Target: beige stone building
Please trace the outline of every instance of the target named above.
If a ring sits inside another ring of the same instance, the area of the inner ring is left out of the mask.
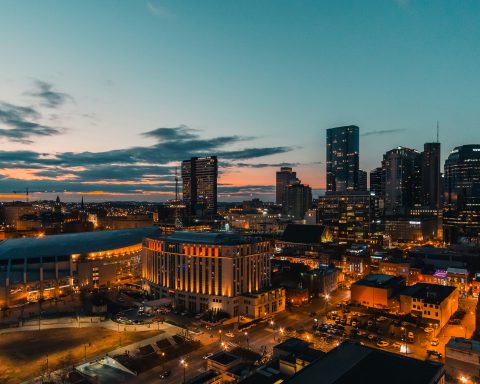
[[[267,316],[285,310],[285,291],[281,289],[270,289],[270,261],[272,250],[269,242],[258,238],[246,237],[231,233],[219,232],[198,233],[178,231],[168,236],[149,238],[144,241],[144,249],[142,257],[142,274],[145,285],[160,298],[172,298],[176,306],[181,307],[192,313],[203,312],[209,309],[226,312],[232,316],[244,315],[254,318]]]

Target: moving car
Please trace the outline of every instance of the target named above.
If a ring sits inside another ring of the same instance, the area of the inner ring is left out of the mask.
[[[205,360],[214,355],[212,354],[214,353],[210,352],[206,354],[203,356],[203,360],[204,358]]]
[[[227,332],[225,335],[228,337],[232,338],[236,336],[231,332]]]

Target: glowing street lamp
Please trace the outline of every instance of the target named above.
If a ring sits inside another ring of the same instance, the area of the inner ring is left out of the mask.
[[[188,365],[188,364],[185,359],[182,359],[180,362],[180,363],[183,367],[183,384],[187,383],[186,382],[186,369]]]

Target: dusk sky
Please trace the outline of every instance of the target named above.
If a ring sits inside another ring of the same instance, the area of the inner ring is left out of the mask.
[[[218,155],[221,167],[219,199],[239,201],[253,197],[273,200],[275,172],[282,163],[292,164],[301,180],[318,190],[325,186],[325,128],[354,124],[360,127],[360,168],[369,171],[379,165],[384,152],[400,145],[421,150],[424,142],[435,140],[437,119],[440,125],[443,161],[454,146],[480,142],[480,1],[357,0],[353,1],[156,1],[47,1],[6,0],[0,1],[0,196],[4,201],[16,198],[12,191],[32,190],[31,199],[52,198],[59,192],[62,200],[117,200],[162,201],[172,197],[174,166],[191,156]]]

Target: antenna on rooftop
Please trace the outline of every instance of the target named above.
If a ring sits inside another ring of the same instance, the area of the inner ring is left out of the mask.
[[[436,142],[439,143],[439,122],[437,119],[437,123],[436,136]]]

